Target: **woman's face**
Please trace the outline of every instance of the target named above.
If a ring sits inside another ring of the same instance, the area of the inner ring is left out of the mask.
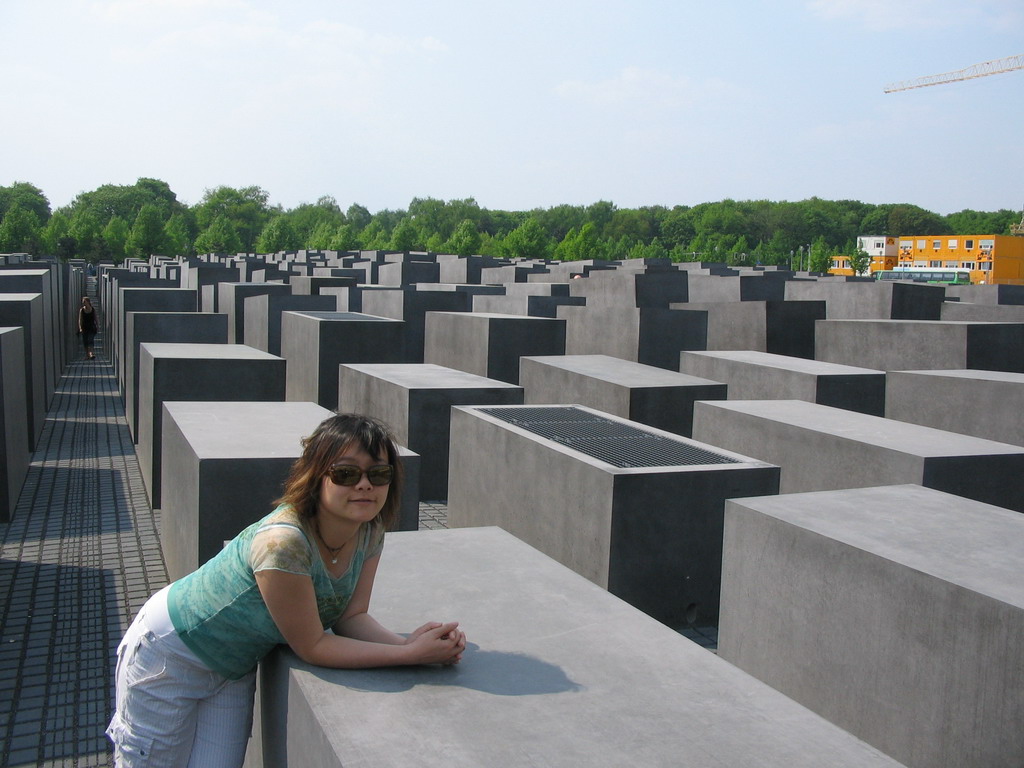
[[[373,456],[357,443],[352,443],[333,460],[332,465],[346,465],[355,467],[363,471],[355,485],[348,486],[335,484],[327,473],[322,477],[317,515],[325,522],[329,520],[340,522],[359,524],[372,521],[380,512],[387,499],[390,485],[375,486],[370,483],[365,471],[373,466],[389,464],[386,452],[380,456]]]

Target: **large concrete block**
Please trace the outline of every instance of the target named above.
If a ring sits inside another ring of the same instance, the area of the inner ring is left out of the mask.
[[[789,493],[911,483],[1024,512],[1024,492],[1018,479],[1024,471],[1024,447],[998,442],[796,400],[697,402],[694,414],[694,438],[767,461],[781,467],[781,493]]]
[[[313,403],[263,402],[179,402],[163,403],[162,436],[162,501],[160,521],[160,538],[169,579],[173,581],[197,569],[223,548],[223,543],[272,510],[276,499],[281,495],[289,469],[302,452],[301,440],[333,413]]]
[[[272,295],[284,296],[292,294],[292,286],[282,283],[242,283],[222,282],[217,285],[219,291],[218,304],[219,312],[229,315],[228,338],[229,343],[248,343],[245,337],[245,300],[251,296]]]
[[[613,270],[587,270],[588,279],[571,280],[570,289],[573,297],[584,297],[588,307],[649,308],[667,309],[672,302],[686,302],[690,298],[688,288],[689,273],[672,268],[657,267],[648,272],[645,267],[634,269],[619,266]],[[564,272],[558,279],[566,279]]]
[[[219,295],[215,289],[217,284],[221,282],[239,282],[240,276],[239,268],[233,266],[229,267],[219,263],[195,263],[184,269],[181,276],[181,287],[197,291],[200,298],[200,310],[206,312],[218,312],[217,300]]]
[[[38,293],[0,293],[0,327],[22,327],[24,331],[22,339],[25,372],[25,405],[28,417],[27,450],[34,450],[44,427],[49,400],[45,368],[45,337],[43,319],[44,312],[42,295]]]
[[[240,282],[267,282],[266,277],[267,270],[273,268],[265,257],[247,256],[241,258],[237,258],[231,263],[239,269]],[[256,279],[257,274],[262,279]]]
[[[856,365],[885,371],[972,368],[1024,372],[1024,324],[975,322],[875,320],[824,320],[816,326],[815,359],[849,365]]]
[[[377,275],[377,282],[381,285],[399,287],[412,285],[425,282],[434,283],[440,282],[440,269],[438,264],[433,262],[405,260],[400,262],[380,265]]]
[[[563,355],[542,357],[522,357],[520,363],[520,384],[524,387],[525,404],[575,403],[660,429],[689,437],[692,433],[692,416],[694,401],[727,399],[727,386],[719,381],[684,374],[603,355]]]
[[[826,301],[827,320],[851,319],[939,320],[946,293],[943,286],[881,281],[850,282],[826,279],[822,280],[793,280],[785,283],[785,299],[800,301]]]
[[[109,289],[105,294],[110,299],[96,307],[102,310],[99,317],[105,355],[111,362],[118,377],[119,384],[123,387],[122,361],[124,356],[125,330],[125,315],[129,312],[195,312],[198,307],[198,294],[194,291],[189,291],[170,285],[170,281],[158,280],[138,272],[134,272],[119,279],[107,281]],[[76,332],[78,319],[76,308]]]
[[[681,353],[680,371],[728,384],[729,398],[739,400],[769,400],[796,399],[881,416],[885,414],[886,374],[881,371],[755,351],[699,351]]]
[[[561,295],[531,294],[517,294],[504,295],[474,295],[473,300],[473,311],[480,313],[488,312],[538,317],[556,318],[559,306],[586,306],[586,298]],[[535,286],[542,287],[562,284],[552,283],[515,283],[509,285],[520,286]]]
[[[321,289],[319,296],[329,296],[335,298],[335,305],[331,309],[335,311],[363,312],[362,297],[366,292],[381,291],[391,291],[395,289],[374,285],[359,285],[350,287],[325,287]]]
[[[343,363],[400,363],[406,361],[404,322],[359,313],[339,312],[289,312],[282,314],[281,356],[288,361],[286,397],[291,401],[312,401],[331,409],[337,408],[339,400],[339,366]]]
[[[108,357],[114,365],[122,395],[125,391],[127,361],[128,355],[126,346],[127,334],[127,317],[129,312],[178,312],[195,313],[198,308],[198,296],[196,291],[174,288],[125,287],[117,289],[118,309],[115,316],[111,318],[111,342],[107,344]]]
[[[1024,515],[913,485],[904,485],[728,501],[725,530],[719,655],[908,766],[923,768],[1014,768],[1024,764],[1024,553]]]
[[[29,412],[26,405],[26,373],[24,346],[24,329],[20,327],[0,327],[0,436],[0,523],[9,522],[17,504],[30,461],[29,442]]]
[[[508,286],[500,285],[486,285],[466,284],[444,283],[420,283],[415,286],[417,291],[463,292],[469,294],[473,297],[488,295],[505,295]],[[525,286],[527,284],[517,284]]]
[[[164,403],[176,401],[284,401],[286,360],[243,345],[230,344],[174,343],[142,343],[140,347],[139,402],[137,451],[141,473],[153,508],[160,508],[162,501],[162,423]]]
[[[365,283],[369,278],[368,270],[365,266],[360,268],[336,267],[318,267],[313,269],[313,277],[337,277],[350,278],[355,280],[357,284]],[[317,292],[322,292],[325,286],[316,286]]]
[[[275,651],[262,665],[256,733],[246,764],[248,768],[358,765],[368,768],[416,765],[432,754],[448,768],[479,768],[483,766],[556,768],[689,765],[756,766],[767,768],[870,768],[898,765],[881,753],[593,585],[503,531],[486,529],[388,534],[375,582],[372,614],[386,626],[408,632],[428,618],[460,620],[471,644],[457,667],[403,667],[367,670],[331,670],[303,664],[288,650]]]
[[[660,621],[676,627],[717,622],[721,563],[722,519],[725,499],[778,492],[778,467],[580,406],[524,406],[520,407],[454,407],[451,422],[448,521],[449,527],[499,526]]]
[[[786,281],[786,273],[762,272],[743,275],[713,275],[689,274],[689,282],[688,301],[696,303],[719,303],[732,304],[736,302],[780,302],[785,299]]]
[[[120,357],[123,340],[123,320],[127,311],[195,311],[199,301],[199,291],[192,292],[196,299],[196,305],[189,306],[187,298],[183,305],[176,300],[165,301],[152,304],[141,298],[145,294],[129,294],[135,301],[127,308],[122,305],[125,290],[137,289],[150,290],[162,289],[181,290],[180,286],[173,281],[151,277],[141,266],[135,265],[133,269],[123,268],[105,270],[97,287],[100,330],[103,335],[104,356],[115,366],[115,371],[120,372]],[[77,313],[75,321],[77,331]]]
[[[481,284],[505,284],[528,281],[530,277],[547,273],[547,268],[539,264],[524,264],[520,263],[481,268]]]
[[[891,371],[887,374],[885,414],[888,418],[1017,445],[1024,445],[1024,374],[981,370],[931,370],[927,371]]]
[[[425,314],[431,311],[468,312],[471,307],[471,294],[459,291],[419,291],[412,288],[388,289],[361,292],[362,311],[368,314],[405,321],[407,359],[416,362],[422,362],[424,358]]]
[[[497,260],[491,257],[473,255],[475,256],[461,257],[454,259],[439,259],[439,281],[443,283],[481,284],[481,270],[485,267],[491,267],[497,265]]]
[[[432,364],[340,365],[339,370],[339,411],[369,414],[381,419],[393,429],[398,441],[420,456],[420,498],[424,500],[439,500],[448,498],[450,416],[453,405],[477,404],[488,405],[521,404],[523,400],[523,388],[500,381]]]
[[[803,358],[813,359],[815,351],[815,322],[825,317],[825,302],[765,301],[734,301],[722,302],[672,304],[671,309],[707,312],[707,350],[751,350]],[[715,280],[724,278],[709,278]]]
[[[317,311],[332,312],[337,309],[337,297],[325,295],[264,295],[248,296],[244,301],[244,316],[246,345],[280,356],[282,314],[287,311]]]
[[[565,353],[565,321],[560,319],[474,312],[470,313],[429,312],[426,316],[424,362],[448,367],[513,384],[519,384],[520,358],[526,355],[560,355]]]
[[[59,351],[62,347],[58,330],[61,326],[60,313],[53,273],[48,269],[0,269],[0,298],[7,296],[19,297],[28,294],[37,294],[40,298],[40,313],[39,317],[41,334],[37,339],[42,342],[35,350],[34,357],[40,358],[43,365],[44,407],[51,401],[63,368],[59,364]],[[17,324],[0,319],[1,325],[15,325]],[[74,323],[77,331],[77,317]]]
[[[125,416],[134,442],[138,443],[139,348],[142,343],[198,343],[227,344],[228,320],[226,314],[193,312],[129,312],[126,318],[126,336],[124,361],[125,381]]]
[[[588,306],[584,307],[570,306],[558,306],[558,317],[566,320],[566,353],[573,355],[601,354],[667,369],[677,372],[681,350],[706,350],[708,322],[706,312],[675,309],[647,308],[634,308],[627,306]]]
[[[994,305],[1024,305],[1024,285],[992,284],[985,285],[956,285],[944,286],[946,297],[953,297],[964,303]]]
[[[946,301],[942,306],[940,319],[946,321],[1012,322],[1017,323],[1024,322],[1024,306],[1008,304],[981,304],[967,303],[960,301]]]
[[[319,295],[322,289],[329,288],[352,287],[357,285],[359,279],[353,275],[348,276],[300,275],[290,278],[290,284],[295,295]]]

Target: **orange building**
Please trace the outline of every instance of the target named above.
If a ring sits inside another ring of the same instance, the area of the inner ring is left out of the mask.
[[[1024,284],[1024,237],[1012,235],[946,235],[942,236],[903,236],[899,238],[898,267],[957,268],[970,270],[972,284]]]
[[[1024,235],[945,235],[940,236],[863,237],[858,239],[858,246],[871,256],[870,273],[901,267],[969,269],[972,284],[1024,284]],[[835,259],[831,273],[852,275],[848,257],[840,256]]]

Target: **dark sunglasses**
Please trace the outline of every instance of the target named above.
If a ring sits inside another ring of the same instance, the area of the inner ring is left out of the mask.
[[[334,484],[342,486],[354,486],[361,480],[364,470],[357,466],[344,464],[332,465],[326,472]],[[365,470],[366,475],[371,485],[376,486],[388,485],[392,482],[394,475],[394,468],[391,464],[373,465]]]

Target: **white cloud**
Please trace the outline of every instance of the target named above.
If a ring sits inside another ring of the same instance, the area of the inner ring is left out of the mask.
[[[403,88],[407,77],[397,76],[414,64],[419,72],[429,71],[428,65],[449,50],[444,42],[434,37],[415,37],[374,31],[327,17],[285,16],[260,10],[245,0],[110,0],[90,6],[111,41],[104,49],[108,61],[127,76],[172,89],[194,114],[221,115],[233,119],[294,113],[288,119],[317,112],[324,119],[356,115],[383,108],[394,88]]]
[[[1019,0],[977,0],[969,5],[959,0],[852,0],[809,0],[806,7],[814,14],[829,20],[854,21],[873,31],[883,31],[950,28],[972,25],[988,26],[994,29],[1019,26],[1022,18]]]

